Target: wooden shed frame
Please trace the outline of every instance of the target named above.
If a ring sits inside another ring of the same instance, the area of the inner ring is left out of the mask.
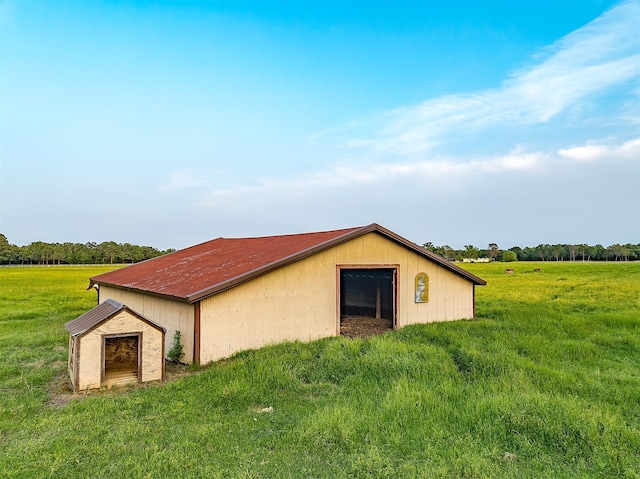
[[[112,299],[108,299],[91,310],[65,325],[70,334],[69,339],[68,372],[74,392],[87,389],[93,389],[109,385],[114,381],[118,384],[133,383],[165,379],[165,366],[164,362],[166,329],[123,304]],[[107,357],[107,340],[119,338],[136,338],[136,368],[135,381],[124,379],[120,381],[113,377],[110,378],[106,367]],[[106,330],[105,325],[114,318],[120,318],[122,323],[125,317],[133,318],[137,324],[129,327],[115,325],[113,330]],[[149,333],[155,330],[160,333],[157,341],[155,358],[146,351],[149,347],[148,341],[153,341],[154,334]],[[99,375],[95,372],[96,344],[99,340]],[[83,348],[83,339],[92,337],[94,348]],[[86,380],[83,373],[85,367],[93,373],[93,382]],[[156,362],[150,373],[147,359]],[[83,354],[91,354],[90,358],[83,359]],[[104,331],[96,333],[101,327]]]

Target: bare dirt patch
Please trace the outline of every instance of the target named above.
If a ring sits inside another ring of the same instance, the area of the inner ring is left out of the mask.
[[[365,339],[374,336],[382,334],[393,329],[392,320],[388,319],[374,318],[365,316],[347,315],[342,315],[340,323],[340,332],[341,336],[352,338],[361,338]]]
[[[70,401],[79,399],[83,399],[86,395],[73,393],[67,370],[56,375],[56,376],[51,382],[48,389],[49,400],[47,402],[47,406],[54,408],[62,408]]]
[[[196,367],[165,360],[165,381],[156,381],[95,389],[74,393],[67,371],[59,373],[52,381],[48,389],[49,400],[47,402],[48,406],[54,408],[62,408],[68,403],[75,400],[82,400],[88,397],[108,393],[116,394],[121,393],[136,389],[162,386],[165,383],[177,380],[183,377],[194,375],[206,369],[206,366],[202,366]]]

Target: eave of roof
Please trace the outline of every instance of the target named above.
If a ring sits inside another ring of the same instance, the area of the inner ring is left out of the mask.
[[[371,230],[366,232],[376,231],[391,240],[442,266],[467,279],[476,285],[486,285],[486,281],[462,268],[444,258],[443,257],[431,252],[422,246],[416,244],[375,223],[363,228],[364,229]]]
[[[229,289],[273,270],[300,260],[325,250],[369,233],[379,234],[396,243],[403,246],[461,276],[477,285],[486,285],[485,281],[441,257],[377,224],[373,223],[367,226],[329,232],[313,233],[307,235],[324,235],[327,239],[315,242],[311,241],[309,246],[302,249],[264,263],[255,268],[245,269],[238,274],[230,274],[222,280],[193,291],[178,293],[167,286],[164,291],[160,287],[156,289],[140,287],[135,281],[129,281],[129,285],[123,280],[114,282],[113,278],[132,278],[131,274],[123,274],[122,271],[133,268],[127,272],[135,274],[136,266],[143,265],[138,267],[139,271],[153,271],[157,273],[163,270],[162,266],[169,265],[173,259],[183,262],[193,261],[193,257],[188,256],[189,250],[202,252],[194,256],[198,258],[214,254],[206,249],[206,245],[215,246],[215,242],[225,240],[222,238],[161,257],[156,258],[125,268],[91,278],[91,282],[155,295],[189,303],[194,303],[208,297]],[[264,240],[268,238],[284,238],[291,241],[306,235],[287,235],[280,237],[250,238],[244,240]],[[167,267],[165,275],[170,276],[170,272]],[[161,281],[163,275],[159,274],[157,281]],[[222,268],[226,265],[216,265],[215,268]],[[181,255],[177,254],[186,251]]]
[[[105,301],[80,316],[74,320],[65,323],[65,327],[72,336],[79,336],[83,335],[114,316],[121,311],[126,311],[143,321],[160,330],[166,332],[165,328],[134,311],[125,305],[112,299],[106,299]]]
[[[72,336],[76,336],[82,334],[111,317],[115,314],[124,309],[124,305],[112,299],[107,299],[107,300],[73,320],[69,322],[65,323],[65,327]]]

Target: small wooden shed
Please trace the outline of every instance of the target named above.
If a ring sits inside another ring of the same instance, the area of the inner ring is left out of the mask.
[[[72,321],[64,325],[70,334],[69,343],[68,368],[74,391],[93,389],[108,386],[159,380],[164,379],[165,372],[164,361],[165,328],[134,311],[125,305],[112,299],[107,299],[96,307]]]

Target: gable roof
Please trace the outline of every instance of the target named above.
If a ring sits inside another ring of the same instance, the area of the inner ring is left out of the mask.
[[[248,238],[219,238],[172,253],[135,264],[121,269],[95,276],[90,279],[92,284],[105,285],[143,292],[193,303],[278,268],[369,233],[377,233],[421,255],[478,285],[485,285],[485,281],[448,261],[374,223],[368,226],[312,233]]]
[[[139,314],[127,307],[127,306],[112,299],[107,299],[89,311],[83,314],[74,320],[66,323],[65,327],[72,336],[78,336],[83,334],[94,328],[103,322],[111,318],[121,311],[125,310],[156,328],[166,332],[165,328]]]

